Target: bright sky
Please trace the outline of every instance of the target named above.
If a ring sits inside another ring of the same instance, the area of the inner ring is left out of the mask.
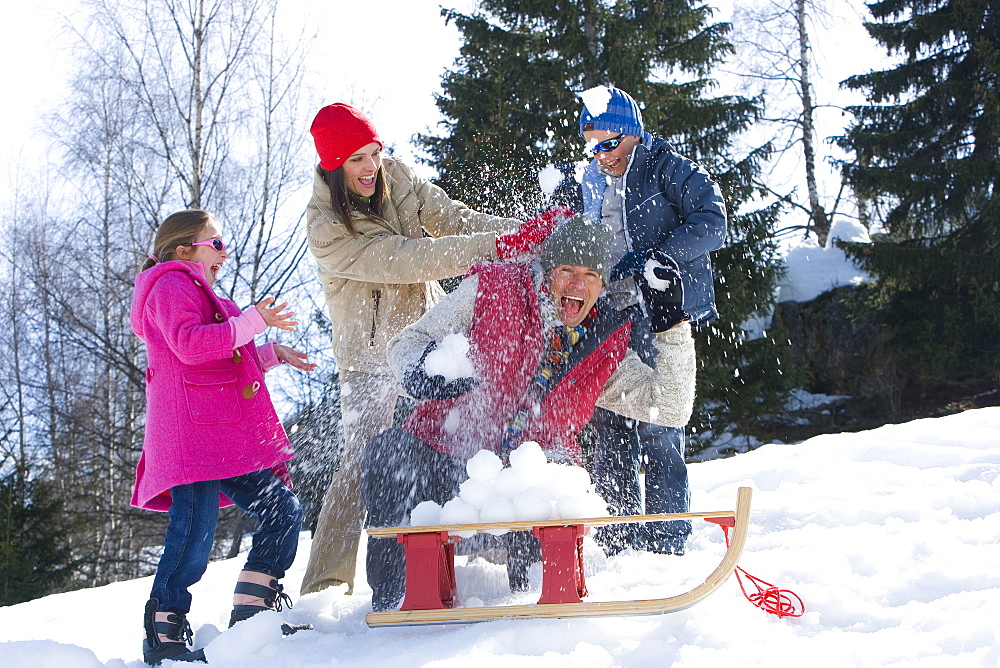
[[[409,140],[413,134],[432,128],[439,118],[432,95],[440,90],[440,77],[457,57],[460,44],[458,30],[452,25],[446,27],[439,8],[443,5],[467,11],[475,4],[472,0],[373,0],[366,2],[339,0],[280,0],[280,14],[285,16],[288,36],[298,35],[298,27],[305,23],[307,36],[316,30],[319,36],[311,46],[310,72],[305,83],[314,93],[317,107],[337,101],[352,101],[370,111],[382,137],[404,158],[410,156]],[[81,0],[38,0],[6,3],[0,29],[0,90],[4,90],[7,103],[0,108],[0,182],[6,192],[10,186],[10,173],[19,161],[30,174],[42,162],[45,144],[41,117],[59,104],[72,63],[68,49],[74,40],[64,28],[63,15],[80,21]],[[303,132],[307,132],[311,118],[302,118]]]
[[[313,44],[306,86],[313,91],[316,107],[337,101],[351,101],[370,112],[383,139],[402,157],[415,166],[409,141],[415,133],[431,130],[440,118],[432,97],[440,88],[440,77],[456,60],[460,43],[457,28],[445,25],[440,13],[441,4],[469,12],[476,4],[475,0],[281,0],[279,7],[286,20],[288,36],[298,34],[298,26],[306,23],[306,35],[318,30],[318,38]],[[45,142],[41,116],[57,107],[64,95],[64,83],[72,65],[71,40],[64,17],[81,22],[82,0],[39,0],[7,3],[0,27],[0,87],[9,103],[0,108],[0,184],[9,191],[12,171],[30,175],[44,165]],[[878,55],[860,26],[859,15],[864,9],[861,0],[826,0],[836,14],[851,19],[835,21],[829,35],[816,37],[819,100],[843,100],[836,83],[868,66]],[[716,20],[729,19],[731,0],[717,0],[714,4],[721,8]],[[824,123],[834,128],[843,123],[840,113],[831,111]],[[300,119],[305,133],[311,117]]]

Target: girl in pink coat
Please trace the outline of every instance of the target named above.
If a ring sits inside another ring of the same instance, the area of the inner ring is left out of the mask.
[[[146,374],[147,415],[143,450],[137,469],[132,505],[170,514],[164,544],[144,617],[144,660],[154,665],[164,660],[205,662],[203,650],[190,651],[192,632],[186,617],[192,603],[189,589],[206,571],[220,507],[234,504],[260,521],[246,563],[236,585],[230,626],[265,609],[277,609],[290,601],[278,581],[294,560],[301,523],[300,505],[292,491],[286,463],[293,455],[264,383],[264,371],[283,362],[306,371],[314,369],[303,354],[275,342],[255,347],[253,337],[271,327],[293,331],[296,324],[285,303],[275,306],[269,297],[242,313],[234,303],[214,294],[215,279],[227,256],[219,223],[205,210],[185,210],[169,216],[155,233],[154,252],[136,278],[131,317],[132,330],[146,343],[148,363]],[[286,633],[296,629],[283,624]]]

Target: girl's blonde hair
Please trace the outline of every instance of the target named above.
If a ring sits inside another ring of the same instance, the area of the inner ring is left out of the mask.
[[[174,254],[177,246],[192,243],[204,226],[213,220],[213,216],[206,211],[198,209],[189,209],[173,213],[164,220],[156,231],[152,256],[141,265],[140,272],[152,267],[159,262],[165,262],[175,259]]]

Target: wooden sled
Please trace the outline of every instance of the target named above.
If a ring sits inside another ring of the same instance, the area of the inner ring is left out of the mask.
[[[749,523],[751,488],[742,487],[738,489],[736,511],[701,512],[504,523],[380,528],[368,529],[369,535],[378,538],[396,538],[406,549],[406,592],[401,610],[369,613],[365,618],[369,627],[480,622],[506,618],[558,618],[657,614],[682,610],[704,599],[730,577],[737,565],[745,544]],[[691,519],[698,518],[732,528],[728,549],[720,563],[704,582],[687,592],[662,599],[586,602],[580,598],[587,595],[583,574],[582,540],[587,528],[612,524]],[[542,596],[537,604],[455,608],[454,544],[458,539],[450,534],[459,531],[485,531],[499,529],[522,531],[531,530],[542,542]]]

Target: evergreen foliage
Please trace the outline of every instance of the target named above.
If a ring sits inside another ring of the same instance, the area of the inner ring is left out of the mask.
[[[744,213],[741,208],[753,197],[752,179],[771,150],[766,146],[736,157],[732,141],[760,115],[759,101],[736,96],[712,96],[711,72],[732,50],[726,38],[730,25],[710,22],[712,9],[700,3],[639,0],[575,0],[553,3],[548,0],[484,0],[472,16],[448,9],[441,11],[465,36],[456,67],[445,74],[437,104],[445,119],[441,136],[418,136],[439,174],[439,184],[451,195],[477,209],[510,216],[528,216],[547,204],[539,189],[538,172],[547,164],[564,165],[586,160],[578,124],[581,102],[577,93],[600,84],[613,84],[631,93],[642,107],[646,130],[667,139],[683,154],[702,162],[721,184],[730,213],[729,244],[715,256],[720,321],[699,335],[699,355],[703,366],[699,384],[700,399],[692,453],[698,449],[697,434],[704,430],[725,431],[758,414],[764,404],[779,404],[789,387],[772,343],[748,342],[739,324],[768,309],[780,270],[772,233],[779,211],[777,206]]]
[[[922,383],[933,377],[959,379],[996,373],[1000,358],[995,342],[1000,339],[1000,271],[1000,72],[1000,3],[990,0],[889,0],[868,5],[876,21],[865,25],[872,36],[899,59],[895,67],[849,78],[844,85],[866,92],[870,105],[853,108],[856,120],[840,143],[856,152],[857,163],[844,169],[859,193],[874,200],[883,213],[886,231],[871,247],[844,246],[848,253],[879,281],[869,305],[879,308],[895,351],[914,380]]]
[[[0,478],[0,606],[16,604],[63,590],[73,572],[73,565],[68,542],[68,529],[62,509],[63,505],[50,484],[42,480],[27,480],[17,471]]]

